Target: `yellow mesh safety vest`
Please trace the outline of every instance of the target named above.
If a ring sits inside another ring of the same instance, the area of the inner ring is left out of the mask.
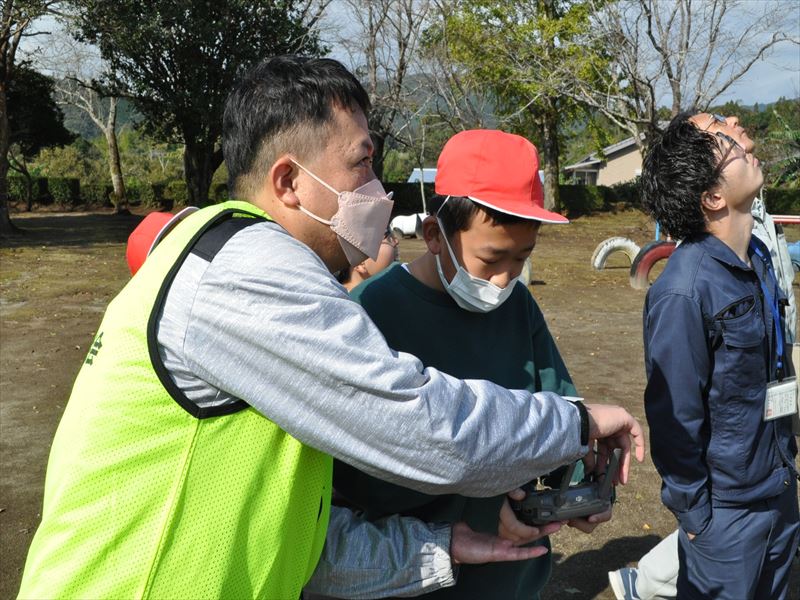
[[[256,598],[296,600],[319,559],[329,517],[332,458],[301,443],[243,402],[220,410],[200,410],[177,390],[160,362],[155,337],[158,311],[176,271],[201,235],[223,221],[267,216],[254,206],[243,202],[226,202],[193,213],[162,241],[132,280],[110,304],[79,375],[53,442],[46,477],[42,520],[29,551],[20,591],[20,598],[220,598],[225,599]]]

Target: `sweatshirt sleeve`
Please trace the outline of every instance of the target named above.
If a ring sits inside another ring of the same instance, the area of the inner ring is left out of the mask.
[[[704,461],[708,440],[704,395],[703,391],[710,376],[710,368],[705,330],[700,307],[691,297],[675,293],[667,293],[651,302],[649,297],[644,320],[645,354],[648,379],[645,391],[645,408],[650,430],[651,450],[654,462],[662,478],[662,501],[673,512],[686,532],[700,533],[711,517],[710,499],[708,489],[708,469]]]
[[[373,522],[368,521],[346,508],[333,506],[323,552],[315,571],[305,588],[306,592],[356,600],[371,598],[416,596],[456,584],[449,554],[451,529],[450,524],[430,525],[414,518],[396,515]]]
[[[362,308],[351,300],[313,252],[287,235],[254,225],[234,236],[207,267],[187,308],[189,312],[182,351],[191,373],[227,395],[244,400],[295,438],[377,477],[428,493],[454,493],[483,497],[501,494],[586,453],[580,442],[580,418],[576,407],[555,394],[507,390],[485,381],[462,381],[422,365],[414,356],[392,351]]]

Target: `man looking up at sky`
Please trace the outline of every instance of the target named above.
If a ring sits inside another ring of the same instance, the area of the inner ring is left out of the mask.
[[[680,244],[647,295],[644,312],[645,359],[648,378],[644,403],[650,425],[652,458],[662,478],[662,500],[679,522],[677,597],[682,598],[785,598],[790,567],[800,536],[797,493],[796,442],[791,431],[791,416],[797,410],[796,389],[782,308],[788,302],[779,285],[766,246],[753,235],[752,204],[764,180],[758,160],[711,115],[683,113],[674,118],[662,136],[649,149],[643,165],[642,185],[645,207]]]
[[[664,539],[639,560],[637,568],[623,568],[609,572],[609,581],[618,600],[652,600],[656,598],[675,598],[677,594],[677,582],[679,570],[678,547],[679,532],[677,530]],[[778,283],[786,298],[787,304],[783,305],[785,334],[787,343],[794,344],[796,339],[796,304],[792,285],[795,274],[783,234],[776,228],[761,199],[756,198],[751,209],[753,217],[753,236],[759,239],[768,249]],[[748,153],[754,153],[755,145],[736,115],[724,116],[707,113],[698,113],[690,118],[691,122],[701,129],[715,134],[719,132],[731,137]]]

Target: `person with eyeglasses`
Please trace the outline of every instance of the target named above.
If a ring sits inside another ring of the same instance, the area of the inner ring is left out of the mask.
[[[678,550],[678,529],[664,538],[638,561],[637,567],[625,567],[608,572],[609,582],[617,600],[650,600],[675,598],[677,594],[677,582],[679,569]],[[753,235],[768,247],[778,284],[786,296],[786,303],[782,306],[784,313],[784,333],[788,344],[796,344],[797,305],[792,286],[795,275],[782,229],[772,222],[772,218],[766,211],[764,203],[760,197],[755,197],[751,211],[753,218]],[[705,131],[725,134],[746,152],[753,152],[755,144],[740,123],[738,117],[704,113],[691,116],[690,121]]]
[[[680,598],[786,598],[789,574],[800,536],[797,493],[796,442],[791,430],[792,414],[797,411],[796,388],[783,308],[788,302],[764,242],[752,234],[754,198],[764,182],[759,163],[752,153],[753,144],[736,120],[706,114],[681,113],[669,125],[661,138],[652,145],[644,159],[642,179],[644,206],[681,243],[649,291],[644,308],[645,361],[648,379],[644,403],[650,428],[652,458],[662,478],[662,500],[680,522],[677,538],[667,542],[677,546],[678,570],[673,590],[668,580],[650,595],[640,595],[642,580],[625,590],[630,598],[676,595]],[[660,571],[666,571],[675,561],[668,545]]]

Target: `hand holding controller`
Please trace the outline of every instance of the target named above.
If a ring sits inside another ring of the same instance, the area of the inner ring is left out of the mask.
[[[616,447],[613,451],[606,473],[599,476],[589,474],[580,484],[569,486],[575,467],[574,463],[567,468],[558,488],[537,489],[538,479],[522,487],[528,494],[524,500],[510,500],[511,506],[520,521],[528,525],[540,525],[551,522],[568,520],[604,512],[609,510],[614,500],[614,483],[619,467],[622,450]]]

